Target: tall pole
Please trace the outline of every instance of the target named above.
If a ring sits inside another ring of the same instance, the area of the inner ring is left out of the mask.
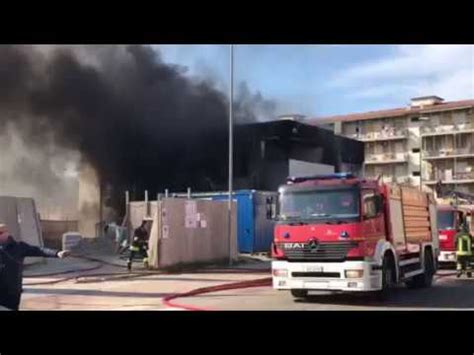
[[[232,265],[232,228],[231,224],[232,220],[232,203],[233,181],[233,45],[230,45],[230,76],[229,109],[229,165],[228,169],[229,169],[228,183],[229,187],[228,202],[228,220],[227,227],[228,225],[229,257],[229,265]]]
[[[102,179],[100,179],[99,184],[99,226],[98,237],[102,237],[104,236],[103,229],[103,187]]]

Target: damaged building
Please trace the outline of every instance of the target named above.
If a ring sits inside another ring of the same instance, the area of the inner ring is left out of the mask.
[[[340,136],[327,129],[305,124],[304,120],[285,117],[275,121],[239,125],[235,126],[234,147],[234,190],[251,189],[265,191],[277,191],[279,185],[283,183],[288,176],[297,176],[337,172],[351,172],[357,175],[361,173],[364,158],[363,143],[349,138]],[[101,207],[101,197],[98,178],[88,169],[88,173],[80,174],[80,194],[79,198],[82,208],[80,228],[83,233],[90,234],[99,232],[97,228],[99,221],[110,219],[110,209]],[[222,173],[222,178],[211,181],[212,189],[198,189],[191,185],[193,192],[225,191],[228,187],[227,176]],[[150,199],[169,188],[170,193],[184,191],[175,191],[169,186],[155,186],[147,186],[148,191],[152,191]],[[225,172],[228,168],[228,161],[222,160],[220,166],[216,166],[216,170]],[[130,199],[139,201],[143,196],[137,194]],[[121,195],[125,203],[125,189]],[[165,172],[172,177],[173,171]]]
[[[23,160],[17,150],[10,154],[12,169],[0,183],[5,194],[10,193],[20,177],[25,177],[23,186],[34,186],[34,192],[27,194],[37,199],[42,216],[67,219],[68,224],[77,215],[77,228],[86,236],[94,236],[100,229],[99,220],[119,220],[124,213],[124,192],[128,189],[132,200],[142,200],[147,189],[151,198],[167,189],[183,193],[188,187],[195,191],[218,191],[227,189],[228,171],[228,128],[227,123],[229,99],[211,79],[187,76],[186,69],[163,61],[159,51],[149,46],[53,46],[46,48],[35,46],[9,46],[0,46],[0,68],[9,68],[0,72],[0,126],[4,130],[9,127],[25,141]],[[251,90],[242,82],[236,85],[234,101],[235,134],[234,179],[236,189],[274,190],[285,177],[292,174],[346,170],[357,171],[359,149],[356,142],[345,141],[328,131],[305,125],[302,120],[282,120],[272,123],[267,121],[275,116],[274,102]],[[65,179],[65,166],[77,154],[81,167],[77,175]],[[38,159],[27,159],[31,152],[42,152]],[[75,208],[64,208],[71,201]],[[57,168],[52,163],[53,157],[57,159]],[[11,145],[7,138],[4,134],[6,146]]]
[[[237,126],[236,129],[234,165],[235,173],[235,188],[240,189],[252,189],[272,191],[276,191],[279,185],[283,183],[288,176],[295,176],[339,172],[352,172],[356,175],[360,173],[364,157],[363,152],[363,144],[355,140],[337,135],[328,130],[306,124],[303,119],[294,119],[294,116],[284,116],[280,120]]]

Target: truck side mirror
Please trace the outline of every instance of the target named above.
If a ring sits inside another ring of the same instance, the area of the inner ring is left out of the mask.
[[[267,197],[266,202],[266,215],[267,219],[271,220],[275,220],[277,219],[277,215],[276,200],[274,197]]]
[[[271,219],[272,217],[272,209],[271,198],[267,197],[266,200],[266,217],[267,219]]]

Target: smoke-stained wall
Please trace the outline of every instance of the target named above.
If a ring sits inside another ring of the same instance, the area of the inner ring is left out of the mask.
[[[321,164],[312,166],[311,173],[323,173],[329,170],[336,172],[351,172],[358,174],[364,160],[363,143],[358,141],[339,136],[328,130],[313,126],[289,120],[272,121],[239,126],[236,132],[236,147],[235,163],[236,189],[254,189],[270,191],[276,191],[279,185],[285,182],[292,171],[291,160],[297,160],[301,162]]]

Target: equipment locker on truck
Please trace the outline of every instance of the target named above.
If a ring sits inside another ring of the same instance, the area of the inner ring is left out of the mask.
[[[377,180],[359,179],[350,174],[334,174],[288,179],[287,184],[280,187],[279,192],[278,216],[274,234],[272,270],[274,289],[290,290],[294,297],[306,297],[311,290],[374,292],[383,299],[387,296],[391,287],[400,281],[412,288],[431,286],[433,276],[436,271],[439,251],[438,234],[436,223],[436,203],[432,195],[412,187],[381,183]]]

